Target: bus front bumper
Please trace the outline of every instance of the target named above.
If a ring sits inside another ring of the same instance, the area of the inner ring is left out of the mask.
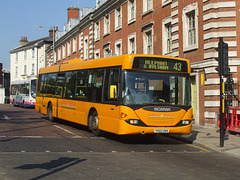
[[[190,124],[182,126],[173,126],[169,127],[167,126],[163,126],[159,127],[159,126],[154,127],[144,126],[137,126],[129,124],[124,121],[120,121],[120,124],[118,133],[119,135],[136,134],[180,134],[184,135],[189,134],[191,133],[192,125],[192,120]]]

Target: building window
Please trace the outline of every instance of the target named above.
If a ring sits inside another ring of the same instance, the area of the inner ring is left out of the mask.
[[[88,58],[88,36],[85,36],[84,41],[84,60],[87,60]]]
[[[16,52],[15,57],[15,62],[18,62],[18,52]]]
[[[100,50],[99,49],[95,51],[95,59],[99,59],[100,57]]]
[[[172,34],[173,36],[172,31],[172,18],[170,17],[168,17],[164,19],[162,23],[162,54],[164,55],[172,52]]]
[[[79,35],[79,50],[83,49],[82,48],[82,37],[83,36]]]
[[[73,40],[73,53],[76,53],[77,47],[77,41],[75,37]]]
[[[128,22],[130,23],[134,21],[135,21],[136,15],[136,3],[135,5],[136,1],[134,0],[129,0],[128,3]]]
[[[143,13],[149,11],[153,9],[153,7],[152,0],[143,0]]]
[[[31,52],[32,56],[32,60],[34,58],[35,54],[34,48],[32,48],[32,54]]]
[[[64,44],[62,48],[63,48],[63,56],[62,54],[64,60],[66,57],[66,46]]]
[[[115,54],[118,55],[122,55],[122,40],[119,40],[115,42]]]
[[[67,51],[69,57],[71,54],[71,42],[68,42],[67,47]]]
[[[198,48],[198,6],[197,2],[192,4],[191,4],[184,8],[183,11],[183,50],[186,51],[193,50]]]
[[[95,39],[96,41],[100,39],[100,22],[97,22],[95,25]]]
[[[121,11],[121,7],[120,7],[116,9],[115,12],[115,30],[119,30],[121,28],[122,24],[122,18]]]
[[[104,53],[104,57],[108,57],[108,56],[112,55],[112,50],[110,48],[110,43],[106,44],[103,46]]]
[[[58,61],[62,60],[61,59],[61,48],[58,48]]]
[[[166,29],[167,43],[166,42],[167,46],[167,53],[173,52],[172,51],[172,26],[170,23],[165,25]]]
[[[144,54],[153,54],[153,46],[152,37],[153,39],[152,34],[152,30],[147,30],[149,31],[145,31],[143,35],[143,37],[144,35],[143,40]]]
[[[27,50],[24,50],[24,59],[26,62],[27,58]]]
[[[15,77],[18,77],[18,67],[15,67]]]
[[[189,26],[188,33],[188,44],[191,45],[196,44],[196,33],[195,18],[195,11],[192,12],[188,14],[187,13],[188,21],[188,28]]]
[[[27,65],[24,65],[24,75],[28,74],[27,73]]]
[[[32,68],[31,73],[33,76],[35,73],[35,66],[36,65],[32,64]]]
[[[104,35],[106,35],[110,33],[110,16],[108,15],[106,15],[104,19]]]
[[[136,54],[136,34],[135,33],[130,35],[128,37],[128,54]]]

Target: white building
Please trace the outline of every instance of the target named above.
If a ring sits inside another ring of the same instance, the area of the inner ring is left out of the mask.
[[[40,68],[45,67],[46,67],[46,55],[45,50],[46,50],[48,46],[52,44],[52,33],[49,31],[50,36],[29,42],[28,43],[27,37],[22,37],[20,41],[20,46],[10,51],[10,62],[11,78],[11,82],[13,81],[25,79],[32,79],[37,78],[37,75]]]

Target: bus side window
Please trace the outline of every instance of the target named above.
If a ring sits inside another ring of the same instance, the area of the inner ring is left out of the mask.
[[[76,72],[67,72],[66,75],[66,87],[65,94],[65,98],[74,99],[75,97],[75,93],[76,95],[75,91],[76,77]]]
[[[55,93],[55,97],[62,98],[63,96],[63,89],[65,86],[65,73],[58,73],[57,76],[56,86],[55,89],[56,89]]]
[[[47,74],[42,74],[44,75],[40,75],[38,89],[39,87],[39,91],[37,92],[40,92],[40,95],[46,94],[46,90],[47,80]]]
[[[95,70],[91,70],[90,73],[88,83],[88,100],[92,102],[101,102],[102,98],[102,94],[103,82],[104,69],[93,69]]]
[[[86,100],[87,91],[88,75],[88,71],[79,71],[78,73],[77,71],[77,76],[76,91],[76,98],[80,100]]]
[[[119,92],[118,88],[120,69],[106,69],[105,83],[104,90],[104,101],[115,101],[113,100],[118,97],[118,90]],[[111,88],[113,92],[111,94]],[[115,97],[114,99],[113,97],[114,97]],[[114,92],[114,95],[113,94]]]
[[[55,97],[55,92],[57,73],[51,73],[53,74],[49,74],[48,77],[47,88],[47,92],[48,96],[49,96]]]

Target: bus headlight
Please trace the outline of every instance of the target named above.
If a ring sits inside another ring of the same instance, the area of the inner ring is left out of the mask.
[[[128,119],[124,121],[127,122],[129,124],[137,126],[145,126],[147,125],[140,120],[134,119]]]
[[[192,121],[190,120],[182,120],[175,126],[185,126],[191,124]]]
[[[130,120],[129,123],[135,125],[139,124],[138,123],[138,120]]]
[[[182,124],[185,125],[187,125],[191,123],[191,121],[189,120],[182,120]]]

